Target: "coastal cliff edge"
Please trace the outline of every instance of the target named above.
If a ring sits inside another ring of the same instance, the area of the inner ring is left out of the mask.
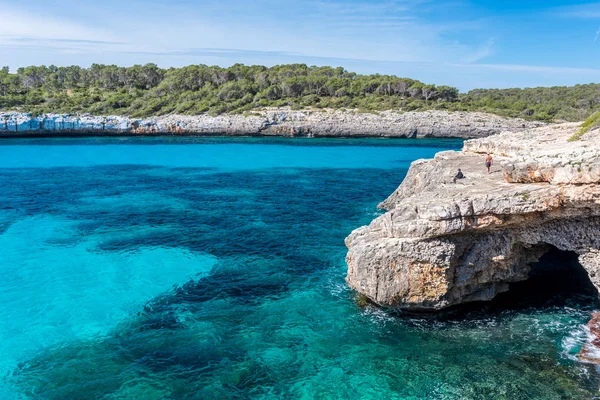
[[[567,140],[578,130],[578,124],[568,123],[517,132],[507,132],[486,138],[466,141],[462,151],[440,152],[432,159],[414,161],[405,179],[396,191],[379,206],[388,211],[366,226],[356,229],[346,239],[348,272],[346,280],[349,286],[379,305],[400,310],[433,311],[465,303],[490,300],[500,293],[507,291],[511,283],[526,280],[534,263],[550,251],[574,252],[596,288],[600,290],[600,130],[589,132],[576,142]],[[484,163],[486,152],[494,158],[491,174],[487,173]],[[459,167],[467,178],[452,182]],[[600,361],[598,352],[586,358]]]
[[[104,116],[60,114],[45,114],[36,116],[17,112],[0,112],[0,137],[92,135],[96,136],[161,135],[250,136],[317,137],[383,137],[416,138],[434,137],[445,138],[479,138],[509,130],[518,131],[544,125],[540,122],[504,118],[496,115],[476,112],[460,112],[432,111],[402,113],[391,111],[367,113],[350,110],[293,110],[286,108],[270,108],[254,111],[246,115],[196,115],[169,115],[139,119],[122,116]]]

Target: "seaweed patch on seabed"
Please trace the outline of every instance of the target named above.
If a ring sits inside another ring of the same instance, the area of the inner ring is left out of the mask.
[[[295,295],[282,293],[291,287],[278,287],[273,281],[270,287],[233,284],[238,290],[218,291],[227,281],[243,283],[243,271],[265,277],[255,270],[262,265],[265,271],[282,264],[282,260],[265,261],[255,257],[234,268],[228,260],[217,265],[210,276],[186,283],[169,294],[158,297],[147,304],[139,314],[122,323],[107,337],[98,341],[73,343],[53,349],[27,362],[15,372],[14,382],[42,398],[62,398],[67,395],[66,388],[77,387],[77,391],[68,391],[69,398],[81,399],[110,394],[117,396],[179,397],[192,393],[200,399],[206,396],[249,397],[268,394],[265,388],[280,388],[270,393],[289,394],[282,387],[284,383],[264,357],[254,357],[246,342],[254,335],[248,318],[259,318],[263,306],[270,312],[267,299],[284,301],[293,304]],[[478,364],[479,354],[464,350],[466,339],[486,338],[491,351],[504,352],[503,344],[516,330],[504,329],[506,324],[520,324],[518,315],[509,311],[491,314],[476,312],[461,322],[457,319],[435,318],[418,324],[422,334],[407,335],[397,324],[403,322],[412,325],[412,318],[390,322],[384,332],[371,337],[391,350],[400,345],[398,338],[411,341],[424,351],[431,350],[431,345],[444,346],[442,354],[450,351],[456,363],[444,367],[457,374],[463,362]],[[543,384],[561,385],[571,398],[590,398],[591,393],[578,388],[579,374],[586,369],[593,376],[591,366],[578,371],[568,366],[557,364],[555,359],[544,354],[520,351],[514,356],[498,355],[493,367],[497,374],[503,374],[521,390],[525,383],[519,373]],[[287,344],[295,355],[277,368],[284,368],[287,374],[305,374],[308,366],[301,360],[311,352],[305,341],[294,342],[288,339]],[[428,370],[430,354],[410,351],[405,355],[407,362],[420,364]],[[452,387],[446,390],[438,389],[442,394],[456,393],[449,398],[477,398],[478,391],[464,397],[465,389],[453,391]],[[398,348],[395,353],[371,355],[378,364],[386,358],[398,356]],[[347,345],[357,345],[343,328],[339,333]],[[461,372],[462,378],[481,379],[477,373]],[[390,364],[388,373],[393,375],[398,366]],[[313,358],[315,370],[311,373],[317,373],[319,362]],[[397,390],[404,390],[400,379]],[[353,320],[348,323],[361,325],[359,321]],[[527,342],[527,336],[516,340]]]
[[[264,353],[260,358],[253,355],[251,341],[256,339],[258,347],[265,338],[252,331],[257,327],[247,322],[259,317],[264,306],[270,312],[271,302],[281,300],[296,306],[294,293],[283,294],[290,287],[259,287],[248,285],[223,293],[214,286],[224,284],[211,275],[196,281],[191,281],[149,302],[139,314],[122,323],[109,335],[101,340],[73,343],[50,350],[20,366],[14,375],[14,382],[35,397],[84,399],[105,396],[146,396],[143,398],[179,397],[192,394],[192,398],[218,396],[247,398],[262,395],[292,395],[284,383],[293,376],[314,376],[323,365],[319,358],[336,349],[311,348],[307,337],[294,343],[293,336],[285,341],[294,355]],[[506,325],[520,325],[519,316],[508,311],[494,314],[478,313],[460,325],[457,319],[435,318],[429,321],[420,320],[419,328],[411,333],[401,327],[412,324],[411,319],[390,320],[383,332],[373,332],[369,336],[362,331],[371,322],[353,319],[347,322],[357,327],[343,327],[338,332],[347,346],[358,346],[358,354],[366,350],[363,340],[377,340],[384,348],[382,354],[369,352],[370,362],[386,366],[387,374],[394,378],[392,388],[404,394],[408,381],[421,379],[403,363],[419,365],[428,373],[440,374],[442,367],[462,379],[473,379],[474,388],[453,385],[435,389],[433,398],[458,398],[477,399],[481,393],[494,393],[494,374],[500,374],[515,385],[515,390],[522,391],[530,380],[553,387],[562,387],[568,398],[592,398],[592,393],[578,387],[582,371],[593,377],[592,366],[577,370],[567,365],[557,364],[554,358],[524,346],[513,355],[503,354],[504,344],[517,329],[506,329]],[[491,352],[498,353],[486,374],[490,374],[489,382],[481,381],[481,375],[462,364],[480,365],[480,352],[464,348],[467,341],[475,342],[485,337]],[[437,357],[435,350],[451,357],[442,364],[432,369],[430,357]],[[235,272],[231,269],[220,271],[218,265],[213,272],[219,280]],[[537,398],[542,392],[537,387],[520,398]],[[262,261],[254,257],[245,267],[258,267]],[[412,342],[409,351],[398,347],[405,340]],[[531,338],[526,334],[515,339],[525,344]],[[276,369],[270,363],[269,356],[280,360]],[[285,378],[281,378],[277,369],[285,369]],[[230,280],[237,283],[241,277],[233,275]],[[243,301],[239,298],[244,292],[250,293]],[[414,352],[412,346],[420,347],[423,352]],[[355,338],[346,329],[350,329],[359,336]],[[275,266],[281,261],[271,261]],[[400,373],[408,375],[400,379]]]
[[[83,316],[94,321],[153,283],[156,288],[107,324],[104,331],[57,338],[56,342],[33,348],[5,378],[17,392],[36,399],[107,399],[320,398],[461,399],[503,398],[518,399],[592,399],[597,393],[599,375],[593,367],[563,356],[562,340],[583,326],[597,302],[589,297],[565,294],[563,298],[526,307],[487,306],[441,317],[395,316],[368,305],[361,308],[344,282],[346,249],[342,241],[353,228],[369,222],[377,204],[395,189],[407,170],[390,161],[389,169],[297,169],[199,173],[170,168],[101,167],[0,170],[0,203],[29,217],[18,233],[9,228],[15,271],[30,273],[27,283],[40,285],[26,294],[33,296],[55,284],[40,302],[43,310],[65,300],[71,315],[66,324],[68,331],[79,326],[81,314],[75,307],[92,285],[81,286],[78,279],[65,289],[49,272],[44,280],[33,281],[44,262],[67,277],[87,266],[86,280],[103,277],[102,284],[116,287],[116,299],[94,298],[98,314]],[[29,316],[25,329],[13,337],[19,343],[40,324]],[[20,255],[29,256],[30,270],[21,271]],[[409,159],[400,146],[392,159]],[[101,155],[105,146],[93,146]]]
[[[92,398],[109,393],[118,393],[122,386],[133,376],[156,375],[154,381],[175,376],[181,383],[180,394],[189,393],[191,389],[198,390],[205,389],[206,383],[198,377],[214,368],[221,369],[229,364],[242,365],[242,370],[236,369],[239,376],[227,376],[223,378],[230,382],[223,386],[229,394],[254,388],[258,381],[268,385],[274,385],[259,360],[249,359],[247,350],[235,344],[241,340],[247,327],[244,320],[254,307],[259,306],[261,299],[276,297],[286,290],[290,277],[280,273],[269,282],[248,279],[257,267],[274,263],[254,258],[242,267],[230,268],[217,266],[210,276],[189,282],[175,289],[173,293],[161,296],[147,303],[139,314],[122,323],[107,337],[98,341],[72,343],[52,349],[25,363],[14,373],[14,382],[34,395],[40,395],[46,398],[60,398],[66,394],[65,389],[71,385],[80,388],[77,392],[69,392],[69,398]],[[169,393],[177,392],[177,383],[169,382]]]

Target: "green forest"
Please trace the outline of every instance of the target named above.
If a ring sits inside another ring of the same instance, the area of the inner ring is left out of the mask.
[[[214,115],[226,113],[250,113],[254,110],[266,107],[319,108],[350,108],[365,112],[376,112],[382,110],[410,111],[435,109],[454,111],[484,111],[500,115],[547,121],[557,120],[578,121],[588,117],[600,108],[600,84],[592,84],[563,87],[517,89],[478,89],[463,93],[453,87],[428,84],[412,79],[388,75],[361,75],[338,68],[294,64],[269,67],[236,64],[228,68],[202,65],[163,69],[154,64],[136,65],[129,67],[93,64],[90,68],[45,66],[28,66],[13,72],[7,67],[0,69],[0,110],[24,111],[39,114],[51,112],[60,113],[90,113],[100,115],[114,114],[142,117],[175,113],[194,115],[206,113]]]

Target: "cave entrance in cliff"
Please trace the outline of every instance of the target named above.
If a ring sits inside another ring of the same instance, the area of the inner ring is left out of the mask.
[[[550,245],[549,250],[542,256],[540,260],[532,265],[532,269],[527,280],[510,284],[509,290],[502,294],[498,295],[494,301],[498,306],[514,308],[560,306],[579,303],[598,302],[598,292],[592,283],[587,272],[579,262],[577,253],[569,251],[562,251]]]

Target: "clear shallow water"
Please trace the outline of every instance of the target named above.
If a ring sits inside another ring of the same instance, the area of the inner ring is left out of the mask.
[[[0,357],[0,398],[83,399],[327,398],[454,399],[588,399],[596,395],[600,376],[595,367],[579,363],[574,357],[586,336],[582,326],[599,305],[592,290],[581,290],[581,277],[572,272],[545,272],[495,303],[464,308],[433,316],[397,316],[369,306],[361,307],[345,284],[344,238],[351,230],[370,221],[378,212],[375,206],[397,187],[412,160],[431,156],[437,151],[461,147],[458,141],[219,139],[200,138],[120,139],[66,139],[14,140],[0,142]],[[558,260],[558,265],[572,263],[568,258]]]

